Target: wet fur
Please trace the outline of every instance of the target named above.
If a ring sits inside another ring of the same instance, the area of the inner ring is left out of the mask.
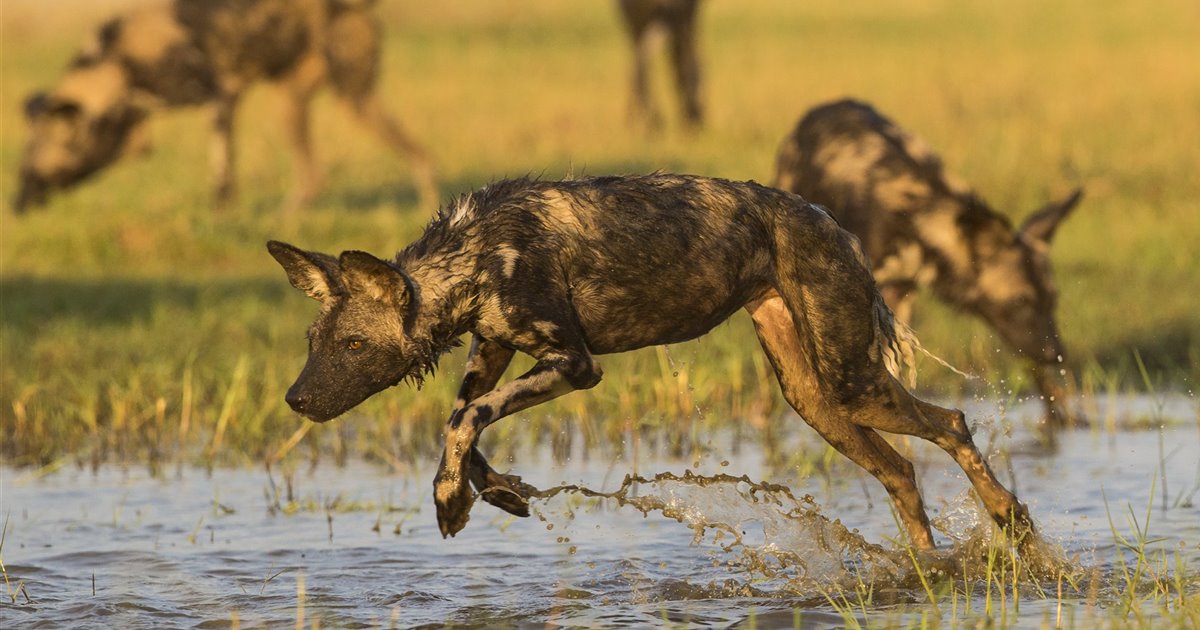
[[[528,490],[516,477],[494,473],[475,446],[481,431],[496,420],[564,394],[598,385],[603,375],[596,356],[702,336],[742,307],[749,312],[786,397],[799,414],[838,449],[878,478],[892,496],[915,544],[926,549],[934,545],[912,467],[874,429],[919,436],[937,443],[959,461],[997,522],[1030,532],[1026,509],[997,482],[973,444],[961,412],[940,408],[913,397],[887,370],[896,360],[897,333],[854,236],[839,227],[825,210],[791,194],[749,182],[662,174],[549,182],[522,179],[499,182],[462,197],[440,212],[421,237],[387,262],[353,250],[336,258],[273,241],[268,247],[295,285],[323,303],[311,330],[309,361],[286,397],[293,409],[317,421],[330,420],[375,393],[432,364],[466,332],[473,337],[462,386],[445,430],[446,449],[433,486],[442,534],[453,535],[466,525],[475,487],[485,500],[516,514],[526,515]],[[499,380],[516,351],[537,359],[531,370],[502,385]]]
[[[1054,315],[1057,294],[1049,259],[1049,243],[1058,223],[1068,215],[1080,198],[1080,191],[1031,215],[1019,229],[944,168],[941,160],[923,141],[905,131],[864,102],[845,100],[818,106],[807,112],[778,150],[775,186],[827,207],[846,229],[858,236],[873,264],[874,278],[902,322],[909,321],[913,292],[919,287],[929,287],[942,300],[987,322],[1012,349],[1035,364],[1035,377],[1046,402],[1047,419],[1059,425],[1072,417],[1063,404],[1064,392],[1056,377],[1065,354]]]

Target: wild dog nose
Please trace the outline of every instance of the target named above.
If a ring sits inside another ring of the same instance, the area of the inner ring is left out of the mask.
[[[299,392],[295,386],[292,386],[285,395],[285,400],[292,409],[298,413],[304,414],[310,400],[309,397]]]

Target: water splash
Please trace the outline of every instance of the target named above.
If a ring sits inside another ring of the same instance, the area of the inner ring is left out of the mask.
[[[919,553],[906,546],[887,547],[867,541],[861,534],[824,515],[811,495],[797,496],[786,486],[751,480],[747,475],[699,475],[687,470],[681,475],[664,471],[650,478],[628,474],[617,489],[607,493],[572,483],[537,492],[533,498],[544,504],[561,494],[614,500],[621,506],[634,508],[646,516],[658,513],[683,524],[693,531],[692,545],[710,545],[719,550],[725,566],[744,575],[744,585],[754,585],[756,591],[790,596],[849,591],[872,585],[919,592],[922,575],[941,579],[984,578],[1002,562],[1017,562],[1016,554],[1001,542],[989,519],[982,518],[971,496],[965,492],[934,523],[951,541],[949,548]],[[1023,546],[1018,573],[1024,579],[1034,581],[1055,578],[1070,567],[1057,547],[1039,541]],[[540,518],[549,519],[544,512],[538,511]]]

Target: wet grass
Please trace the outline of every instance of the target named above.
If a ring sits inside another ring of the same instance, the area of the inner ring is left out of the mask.
[[[1106,508],[1112,536],[1113,557],[1092,566],[1077,559],[1021,557],[1012,543],[997,535],[977,548],[954,554],[965,563],[955,572],[922,565],[917,553],[910,547],[908,551],[919,579],[921,592],[928,600],[897,604],[877,596],[874,585],[860,581],[852,591],[836,587],[825,593],[826,602],[842,616],[847,628],[947,627],[1028,627],[1039,616],[1027,613],[1030,606],[1041,612],[1040,628],[1093,628],[1194,627],[1200,620],[1200,574],[1184,560],[1181,550],[1160,546],[1165,539],[1150,536],[1154,489],[1153,483],[1144,515],[1140,519],[1131,506],[1126,506],[1125,528],[1118,526],[1106,501]],[[969,570],[965,562],[973,555],[983,559],[984,572]]]
[[[628,50],[609,3],[495,2],[470,9],[399,0],[381,6],[388,33],[382,88],[390,107],[430,147],[440,166],[445,197],[505,176],[634,173],[659,169],[770,181],[776,144],[808,106],[847,94],[866,98],[924,137],[994,205],[1018,219],[1053,194],[1082,183],[1088,190],[1083,207],[1059,233],[1054,253],[1061,291],[1060,321],[1084,397],[1145,390],[1190,391],[1200,375],[1200,323],[1192,287],[1200,280],[1198,155],[1200,83],[1194,4],[1180,0],[1096,11],[1089,3],[796,3],[785,0],[710,3],[703,12],[708,127],[690,136],[674,126],[650,135],[625,126]],[[304,362],[303,335],[316,306],[290,287],[262,244],[277,237],[314,249],[393,252],[416,237],[434,209],[417,207],[405,164],[355,126],[328,95],[317,100],[314,139],[329,185],[297,224],[285,224],[277,212],[290,178],[270,88],[256,88],[240,112],[240,203],[220,214],[207,207],[207,119],[204,111],[171,112],[153,120],[154,153],[117,166],[26,217],[0,212],[0,451],[6,463],[51,467],[65,460],[235,463],[323,455],[373,458],[400,467],[432,455],[464,362],[461,349],[442,359],[441,373],[420,392],[402,388],[381,394],[335,423],[310,428],[287,409],[281,396]],[[620,448],[632,433],[663,432],[681,454],[701,448],[712,429],[734,425],[769,442],[771,422],[785,410],[747,319],[741,313],[700,341],[603,359],[606,380],[598,387],[539,407],[493,429],[493,441],[573,439]],[[22,140],[19,97],[50,83],[101,17],[127,0],[60,8],[23,0],[5,5],[0,70],[0,194],[10,197]],[[982,325],[925,298],[916,325],[927,347],[983,379],[968,383],[926,361],[921,390],[936,397],[1028,395],[1028,378]],[[656,86],[664,106],[672,105],[663,79]]]

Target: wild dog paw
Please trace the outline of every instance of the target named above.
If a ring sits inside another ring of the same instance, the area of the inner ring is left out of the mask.
[[[439,527],[443,537],[452,537],[464,528],[469,519],[469,513],[475,499],[468,483],[460,476],[447,475],[439,472],[434,481],[434,497]]]
[[[500,474],[489,470],[486,482],[486,487],[480,490],[480,497],[488,503],[516,516],[525,517],[530,516],[529,505],[529,498],[539,492],[536,488],[521,481],[520,476]]]

